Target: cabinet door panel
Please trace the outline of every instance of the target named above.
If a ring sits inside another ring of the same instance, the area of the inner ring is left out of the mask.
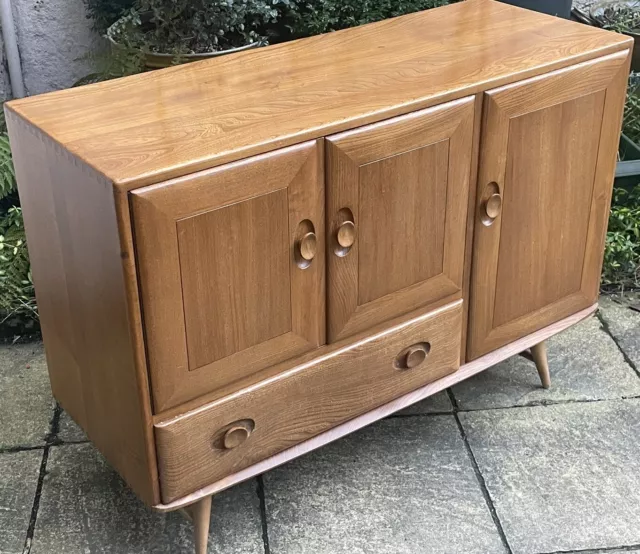
[[[597,301],[599,278],[624,94],[626,85],[627,51],[492,91],[485,95],[471,289],[470,324],[468,350],[470,360],[592,305]],[[500,195],[503,204],[498,214],[487,214],[487,203],[492,195]]]
[[[325,342],[324,253],[324,184],[322,142],[312,142],[132,192],[132,202],[149,364],[156,411],[161,411],[238,380],[267,367],[317,347]],[[310,231],[317,237],[316,254],[310,262],[300,257],[299,242]]]
[[[189,364],[190,370],[198,368],[291,331],[291,305],[290,298],[288,217],[287,194],[285,188],[229,206],[178,221],[177,226],[181,268],[188,268],[189,275],[182,274],[184,308]],[[233,325],[229,325],[228,317],[233,318]]]
[[[335,341],[417,308],[460,297],[463,283],[466,224],[473,137],[474,98],[460,100],[327,138],[327,225],[329,230],[328,251],[328,335],[330,341]],[[355,227],[355,243],[344,249],[337,237],[343,221],[352,221]]]

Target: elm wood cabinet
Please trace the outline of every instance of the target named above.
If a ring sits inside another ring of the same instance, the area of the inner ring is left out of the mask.
[[[211,495],[345,435],[521,352],[534,361],[545,387],[550,381],[544,341],[594,311],[628,69],[630,38],[487,0],[470,1],[332,34],[128,78],[9,102],[6,110],[54,395],[141,499],[161,512],[184,508],[196,525],[196,551],[206,552]]]

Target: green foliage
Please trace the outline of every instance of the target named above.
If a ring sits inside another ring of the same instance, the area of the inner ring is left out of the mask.
[[[291,36],[287,36],[283,33],[282,39],[304,37],[351,27],[384,19],[449,4],[450,0],[295,0],[286,14],[286,24]]]
[[[106,52],[101,52],[88,56],[97,71],[83,77],[74,83],[73,87],[100,82],[112,79],[136,74],[144,71],[144,53],[140,50],[120,45]]]
[[[6,328],[2,334],[6,334],[6,329],[12,329],[15,334],[19,334],[28,330],[33,330],[37,327],[38,315],[34,294],[34,289],[31,277],[30,266],[26,244],[21,208],[12,205],[0,218],[0,326]]]
[[[11,153],[4,115],[4,111],[0,105],[0,200],[6,199],[10,195],[16,191],[16,186],[15,173]]]
[[[19,334],[37,330],[38,315],[35,301],[21,209],[18,205],[15,176],[8,136],[3,113],[0,107],[0,306],[0,335]]]
[[[134,0],[84,0],[87,11],[87,17],[93,21],[93,28],[101,34],[105,33],[109,26],[119,19],[124,13],[133,7]]]
[[[623,125],[623,133],[635,143],[640,145],[640,73],[634,73],[630,75],[624,112]]]
[[[640,31],[640,2],[630,6],[629,2],[621,2],[619,3],[613,3],[605,8],[602,12],[595,17],[596,21],[605,29],[623,33],[634,33]]]
[[[615,188],[606,241],[603,275],[603,284],[609,287],[622,288],[636,288],[640,286],[640,183],[630,191]]]
[[[289,5],[290,0],[136,0],[133,8],[110,28],[108,34],[116,43],[129,47],[151,52],[168,53],[179,55],[217,51],[251,44],[266,39],[258,31],[276,23],[281,14],[280,9]]]

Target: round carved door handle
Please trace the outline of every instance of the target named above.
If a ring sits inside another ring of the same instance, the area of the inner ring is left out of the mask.
[[[344,221],[339,227],[337,231],[336,238],[339,245],[343,248],[350,248],[354,244],[356,235],[355,230],[355,223],[352,221]]]
[[[307,261],[313,260],[317,253],[317,235],[313,232],[307,232],[302,238],[299,243],[299,253],[301,258]]]
[[[396,367],[402,369],[412,369],[417,367],[425,361],[430,351],[431,347],[429,343],[418,343],[403,350],[399,355],[396,362]]]
[[[409,369],[415,368],[424,362],[427,356],[426,348],[422,346],[416,346],[410,348],[406,354],[405,359],[405,366]]]
[[[488,199],[485,204],[485,212],[487,216],[491,219],[496,219],[500,215],[502,207],[502,198],[499,192],[491,195]]]
[[[247,440],[251,433],[252,429],[246,424],[243,423],[239,424],[235,424],[226,431],[223,438],[223,442],[224,448],[229,450],[237,447]]]

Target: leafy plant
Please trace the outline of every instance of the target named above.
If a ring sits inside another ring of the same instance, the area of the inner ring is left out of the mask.
[[[19,334],[37,329],[38,315],[35,299],[21,209],[18,204],[15,175],[3,112],[0,108],[0,161],[0,326],[3,330],[0,335]]]
[[[601,12],[594,16],[597,23],[605,29],[623,33],[630,33],[637,32],[640,28],[640,2],[620,1],[622,2],[611,2],[611,4],[603,8]]]
[[[280,39],[299,38],[342,29],[436,7],[448,4],[450,0],[294,0],[286,14],[285,20],[290,36],[285,32]]]
[[[93,20],[93,28],[101,34],[105,33],[109,26],[119,19],[124,13],[133,7],[134,0],[84,0],[87,13],[87,18]]]
[[[24,231],[24,227],[21,208],[13,205],[0,220],[0,326],[11,329],[18,334],[27,330],[33,330],[37,327],[38,315]]]
[[[179,55],[217,51],[246,45],[266,40],[258,31],[276,23],[281,14],[280,8],[289,5],[290,0],[136,0],[133,8],[109,28],[108,35],[113,41],[124,46],[158,53],[169,53]]]
[[[0,200],[3,200],[16,191],[16,186],[15,173],[11,154],[4,113],[0,105]]]
[[[144,71],[144,53],[137,49],[120,45],[107,51],[100,51],[86,56],[92,61],[95,71],[83,77],[74,83],[73,87],[110,80],[111,79],[133,75]]]
[[[636,288],[640,286],[640,183],[630,191],[615,188],[606,241],[603,274],[603,284],[609,288]]]
[[[623,119],[623,133],[635,143],[640,145],[640,73],[631,73],[628,87]]]

